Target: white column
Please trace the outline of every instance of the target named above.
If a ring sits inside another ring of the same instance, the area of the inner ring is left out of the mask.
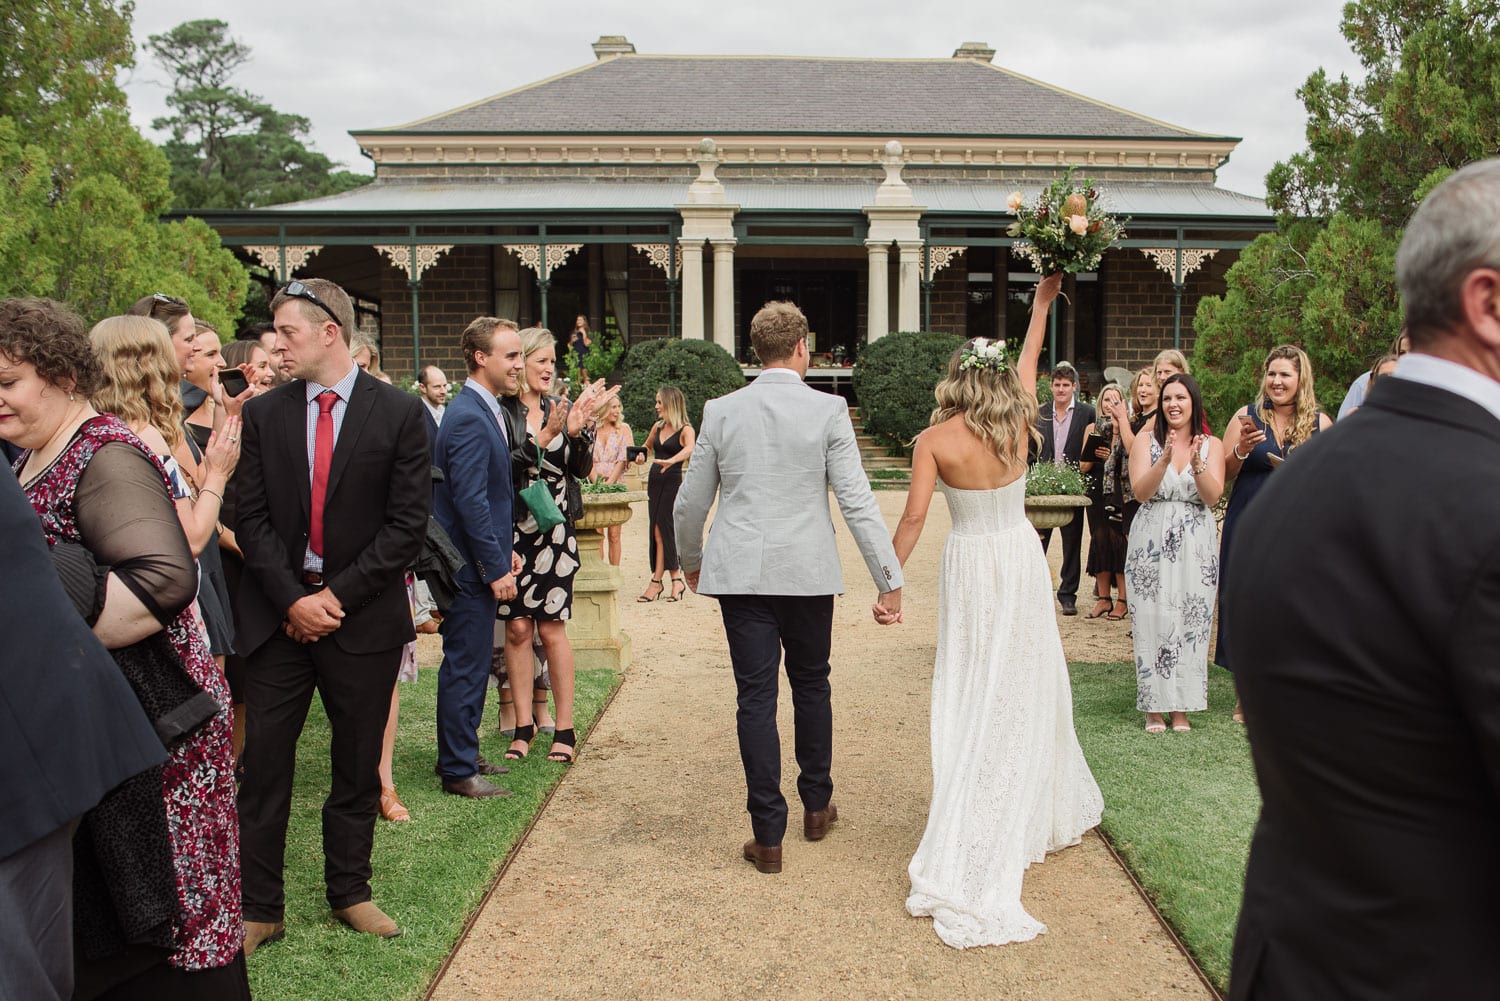
[[[734,304],[734,248],[737,242],[733,239],[712,240],[714,273],[713,312],[713,340],[732,356],[737,357],[735,349]]]
[[[872,342],[890,332],[889,319],[889,243],[867,239],[866,244],[868,257],[867,324],[866,336],[867,342]]]
[[[702,242],[682,242],[682,315],[681,332],[684,339],[703,340],[705,335],[702,256]]]
[[[899,241],[898,329],[904,331],[916,331],[921,329],[920,300],[920,263],[923,244],[919,241]]]

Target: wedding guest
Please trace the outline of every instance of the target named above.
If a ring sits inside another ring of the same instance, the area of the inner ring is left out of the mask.
[[[1333,423],[1319,408],[1315,397],[1312,365],[1304,350],[1294,345],[1280,345],[1271,350],[1264,361],[1260,397],[1254,405],[1242,406],[1230,420],[1224,432],[1225,480],[1234,484],[1222,524],[1219,593],[1222,600],[1230,577],[1222,569],[1240,518],[1267,483],[1274,470],[1296,448]],[[1213,662],[1231,670],[1225,623],[1220,622]],[[1244,722],[1242,710],[1237,701],[1233,715],[1235,722]]]
[[[380,815],[389,822],[404,823],[411,819],[410,811],[400,799],[394,778],[394,750],[399,721],[400,685],[419,681],[417,643],[415,639],[404,646],[396,684],[393,688],[390,708],[382,739],[381,754],[377,770],[381,780]],[[405,584],[415,630],[420,634],[432,634],[438,632],[440,627],[433,614],[436,610],[428,587],[409,569],[405,575]]]
[[[1122,529],[1128,540],[1133,521],[1141,506],[1132,489],[1128,488],[1130,473],[1129,457],[1134,447],[1134,443],[1142,428],[1154,425],[1159,393],[1151,367],[1146,367],[1138,371],[1131,381],[1128,392],[1129,412],[1129,422],[1119,426],[1123,454],[1120,459],[1120,477],[1122,485],[1123,509]]]
[[[194,354],[194,346],[197,335],[197,324],[185,299],[157,293],[138,299],[127,311],[128,315],[149,317],[162,323],[167,327],[171,340],[180,378],[185,378]]]
[[[372,376],[388,385],[392,385],[392,379],[380,368],[380,352],[373,338],[361,331],[355,330],[351,336],[351,352],[355,364]]]
[[[1337,419],[1341,420],[1356,410],[1362,403],[1373,383],[1374,368],[1361,374],[1351,383],[1337,413]],[[1410,339],[1404,327],[1401,332],[1393,342],[1387,354],[1381,357],[1394,356],[1398,358],[1406,354],[1410,349]]]
[[[634,445],[633,431],[623,420],[623,405],[616,396],[602,410],[603,415],[598,427],[594,449],[592,478],[597,482],[612,484],[620,483],[628,467],[626,447]],[[600,558],[615,567],[621,564],[621,525],[613,525],[606,528],[600,542]]]
[[[227,689],[190,611],[199,577],[161,466],[119,418],[99,414],[88,401],[100,378],[99,364],[78,316],[49,299],[12,299],[0,304],[0,434],[26,449],[18,475],[50,545],[75,544],[106,574],[90,611],[94,633],[129,675],[142,666],[148,686],[179,677],[179,691],[191,691],[180,712],[156,719],[159,735],[167,718],[179,723],[159,778],[118,789],[113,809],[94,812],[82,842],[89,865],[76,877],[89,885],[74,896],[90,906],[76,915],[78,993],[90,997],[182,997],[220,1000],[250,997],[241,948],[239,848],[235,816]],[[93,733],[69,733],[63,741],[89,740]]]
[[[184,425],[199,452],[206,447],[210,434],[220,426],[229,412],[219,407],[224,395],[218,381],[218,374],[225,366],[218,334],[211,326],[200,321],[196,325],[192,356],[184,379],[193,389],[182,388],[185,413]]]
[[[0,965],[7,997],[64,1001],[74,996],[73,834],[83,816],[118,786],[144,773],[159,787],[164,748],[120,670],[81,614],[90,614],[97,589],[92,573],[79,578],[78,602],[63,585],[54,562],[59,551],[48,547],[35,511],[12,473],[0,478],[0,622],[27,624],[7,634],[5,669],[0,672],[0,715],[8,721],[0,730],[0,789],[5,789],[7,821],[0,828]],[[5,391],[0,387],[0,409],[5,406]]]
[[[1366,384],[1366,395],[1378,380],[1393,373],[1401,356],[1395,353],[1386,353],[1377,358],[1371,367]],[[1346,416],[1358,410],[1360,406],[1355,405],[1346,409],[1341,406],[1340,410],[1341,416]]]
[[[1132,489],[1142,505],[1129,534],[1126,569],[1132,603],[1133,641],[1138,687],[1137,709],[1145,713],[1147,733],[1164,732],[1163,713],[1170,713],[1173,731],[1188,732],[1187,712],[1206,710],[1208,650],[1219,566],[1216,526],[1210,509],[1223,493],[1224,465],[1222,442],[1200,433],[1204,412],[1196,381],[1189,375],[1173,374],[1162,385],[1158,414],[1149,434],[1138,434],[1130,457]]]
[[[285,362],[273,324],[268,323],[260,323],[252,327],[261,346],[268,353],[275,376],[274,385],[282,385],[290,381]]]
[[[519,502],[513,487],[512,445],[515,433],[504,416],[500,398],[516,392],[523,366],[522,345],[515,322],[485,315],[469,322],[459,342],[469,375],[463,387],[449,406],[439,429],[433,463],[444,474],[435,489],[434,516],[466,562],[456,577],[457,591],[442,622],[443,657],[438,676],[438,773],[446,793],[477,799],[510,796],[510,791],[484,778],[509,771],[486,762],[479,753],[479,738],[498,604],[515,596],[520,557],[513,544],[514,511]]]
[[[567,348],[573,355],[580,372],[580,378],[586,382],[590,379],[585,366],[585,360],[593,344],[593,338],[586,315],[580,314],[575,317],[575,326],[569,335]]]
[[[255,391],[253,395],[258,395],[275,386],[276,372],[269,355],[257,341],[249,340],[237,340],[223,346],[221,353],[224,360],[226,369],[238,369],[245,375],[249,386]]]
[[[523,503],[517,505],[514,544],[523,564],[514,595],[501,600],[497,617],[506,621],[505,656],[512,694],[523,692],[534,681],[535,661],[532,651],[534,636],[539,635],[545,652],[555,707],[555,730],[547,760],[567,764],[573,761],[577,739],[573,725],[575,677],[573,652],[565,630],[571,614],[573,582],[580,563],[573,522],[583,515],[577,481],[588,477],[593,463],[595,408],[613,398],[618,389],[605,389],[602,379],[585,387],[575,404],[549,394],[555,382],[556,339],[549,329],[531,327],[520,335],[525,362],[517,398],[526,415],[526,437],[512,444],[513,467],[518,482],[544,483],[563,519],[557,524],[541,528],[536,513]],[[530,704],[522,711],[519,700],[515,735],[505,757],[514,761],[525,757],[536,734]]]
[[[1169,348],[1161,351],[1156,355],[1151,366],[1153,375],[1159,391],[1165,384],[1166,379],[1175,374],[1190,374],[1190,366],[1185,356],[1180,350]]]
[[[678,601],[684,596],[686,585],[681,574],[672,513],[683,476],[682,466],[690,457],[695,445],[695,431],[687,422],[685,398],[678,387],[664,385],[656,392],[655,409],[659,419],[653,425],[644,444],[652,459],[648,480],[649,564],[652,569],[651,581],[637,602],[652,602],[663,595],[663,576],[669,572],[673,575],[668,601]],[[638,464],[647,462],[646,455],[637,457]]]
[[[423,406],[430,442],[435,449],[437,433],[446,407],[449,385],[443,370],[432,364],[423,367],[417,378],[418,394]]]
[[[1494,848],[1500,816],[1500,706],[1495,653],[1500,647],[1500,522],[1494,515],[1500,478],[1500,158],[1468,164],[1436,186],[1407,221],[1394,262],[1411,348],[1391,376],[1378,380],[1354,419],[1298,448],[1244,515],[1228,557],[1233,581],[1223,607],[1261,800],[1233,950],[1230,1001],[1315,1001],[1353,997],[1403,1001],[1483,996],[1493,988],[1500,869]]]
[[[1075,464],[1086,458],[1080,454],[1085,438],[1085,429],[1096,419],[1093,406],[1078,400],[1076,391],[1080,381],[1076,369],[1067,362],[1060,362],[1051,373],[1052,403],[1045,408],[1038,422],[1041,438],[1035,462],[1054,462],[1058,465]],[[1063,616],[1076,616],[1076,598],[1080,575],[1080,559],[1084,519],[1075,517],[1059,530],[1062,542],[1062,564],[1057,595]],[[1047,552],[1052,534],[1051,528],[1039,531],[1043,551]]]
[[[1080,468],[1089,476],[1090,505],[1087,510],[1090,544],[1086,573],[1095,579],[1096,605],[1086,618],[1106,617],[1114,621],[1122,620],[1128,614],[1124,573],[1126,538],[1123,528],[1123,485],[1120,472],[1125,451],[1121,431],[1124,408],[1124,391],[1117,383],[1109,383],[1099,392],[1097,419],[1086,428],[1085,437],[1097,435],[1108,443],[1096,448],[1092,457],[1085,456]],[[1116,598],[1111,602],[1112,587]]]
[[[403,577],[422,549],[432,495],[430,458],[420,404],[406,393],[382,384],[357,368],[348,350],[355,314],[348,295],[332,281],[309,279],[290,282],[270,303],[285,360],[296,380],[250,401],[244,416],[244,448],[239,476],[237,536],[246,562],[235,611],[248,659],[245,689],[247,727],[239,801],[243,851],[247,951],[284,936],[283,862],[297,746],[314,689],[330,717],[332,785],[322,813],[325,884],[333,917],[359,932],[391,938],[401,929],[370,900],[370,853],[381,791],[377,762],[403,646],[415,637]],[[336,461],[335,453],[355,456],[347,464]]]

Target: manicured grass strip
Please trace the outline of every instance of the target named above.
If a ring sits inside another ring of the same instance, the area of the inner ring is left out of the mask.
[[[1232,676],[1217,667],[1210,667],[1208,712],[1189,714],[1192,733],[1145,734],[1143,715],[1135,710],[1136,678],[1131,664],[1075,664],[1071,666],[1075,725],[1083,749],[1103,793],[1106,807],[1101,825],[1167,921],[1171,924],[1210,979],[1222,990],[1227,990],[1232,942],[1240,904],[1249,842],[1260,804],[1243,727],[1229,720],[1234,703]]]
[[[444,794],[433,771],[437,751],[435,731],[436,670],[423,670],[417,683],[400,685],[402,702],[395,757],[395,780],[413,819],[404,825],[377,821],[372,884],[374,901],[401,925],[404,935],[389,942],[353,933],[331,919],[325,899],[320,811],[329,783],[327,719],[315,699],[299,748],[286,866],[286,939],[256,952],[248,964],[254,996],[315,1001],[352,998],[401,999],[420,998],[514,846],[568,766],[544,761],[550,738],[534,741],[529,757],[495,780],[515,795],[481,802]],[[578,672],[575,723],[582,738],[621,679],[612,671]],[[507,746],[496,729],[496,697],[491,693],[481,734],[482,753],[498,765]]]

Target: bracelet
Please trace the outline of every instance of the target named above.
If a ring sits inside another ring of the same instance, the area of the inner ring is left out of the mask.
[[[1191,464],[1193,475],[1200,475],[1206,471],[1206,463],[1202,463],[1198,464]]]
[[[224,501],[223,495],[208,488],[203,488],[199,490],[200,495],[205,494],[212,494],[220,499],[221,506]]]
[[[1237,447],[1232,452],[1232,453],[1236,459],[1242,462],[1247,461],[1250,456],[1249,454],[1242,456],[1239,453]]]

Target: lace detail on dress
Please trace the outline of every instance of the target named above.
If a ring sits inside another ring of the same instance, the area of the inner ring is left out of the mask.
[[[939,581],[939,622],[931,707],[933,794],[927,826],[909,870],[913,888],[905,906],[912,915],[933,917],[936,934],[948,945],[961,948],[1029,940],[1047,929],[1020,905],[1024,870],[1050,852],[1077,843],[1100,819],[1104,803],[1074,734],[1070,679],[1054,615],[1050,572],[1036,537],[1024,515],[1024,478],[994,491],[959,490],[940,484],[952,514],[953,529],[944,546]]]

